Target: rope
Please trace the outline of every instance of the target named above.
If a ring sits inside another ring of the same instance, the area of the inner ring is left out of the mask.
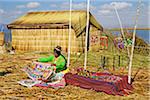
[[[134,29],[132,42],[134,42],[132,44],[131,53],[129,61],[129,65],[128,74],[128,83],[131,84],[131,70],[133,57],[134,48],[135,42],[136,28],[137,28],[138,18],[140,13],[140,9],[141,3],[143,1],[139,0],[139,4],[136,12],[137,12],[136,17]]]
[[[127,41],[125,37],[122,25],[120,17],[116,8],[114,4],[113,6],[114,8],[119,22],[121,30],[121,33],[123,37],[124,41],[128,42]],[[127,49],[128,57],[130,57],[130,54],[128,46]]]
[[[70,0],[70,7],[69,20],[69,33],[68,46],[68,56],[67,63],[67,67],[69,67],[70,63],[70,54],[71,42],[71,23],[72,25],[71,21],[71,17],[72,5],[72,0]]]
[[[115,6],[114,7],[115,11],[120,25],[121,30],[121,34],[122,34],[124,40],[126,40],[123,29],[121,20],[117,10]]]
[[[89,10],[90,0],[87,0],[87,16],[86,29],[86,33],[85,46],[85,56],[84,65],[84,69],[86,69],[87,59],[87,45],[88,39],[89,25]]]

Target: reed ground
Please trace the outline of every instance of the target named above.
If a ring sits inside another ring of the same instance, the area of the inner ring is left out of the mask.
[[[132,72],[132,76],[133,78],[136,72],[137,74],[134,81],[132,85],[133,85],[134,89],[130,95],[122,96],[118,96],[108,95],[102,92],[96,92],[92,90],[88,90],[73,86],[69,85],[68,85],[64,88],[58,89],[54,89],[50,88],[46,89],[35,87],[30,88],[24,87],[18,84],[17,81],[28,78],[26,74],[25,73],[21,71],[21,68],[35,60],[37,58],[50,55],[48,54],[50,53],[36,53],[30,52],[26,53],[18,52],[14,55],[12,55],[4,54],[0,56],[0,72],[10,72],[1,77],[0,75],[0,100],[29,100],[149,100],[150,98],[150,84],[149,79],[150,81],[149,74],[149,57],[147,56],[143,56],[136,54],[134,57]],[[100,58],[101,54],[103,54],[108,57],[111,57],[114,55],[110,52],[97,52],[93,53],[89,52],[88,57],[87,69],[91,71],[98,71],[100,72],[105,70],[98,66],[101,64]],[[112,70],[112,62],[111,58],[110,59],[108,64],[107,62],[105,69],[112,73],[116,74],[120,74],[127,75],[128,71],[126,67],[125,67],[127,60],[125,56],[123,60],[124,62],[119,67],[117,63],[115,71]],[[69,69],[74,69],[80,67],[82,67],[84,62],[83,57],[84,59],[84,55],[80,54],[82,55],[71,55],[71,65]]]

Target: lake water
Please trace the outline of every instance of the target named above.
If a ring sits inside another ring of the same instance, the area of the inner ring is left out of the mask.
[[[136,30],[136,35],[140,37],[146,42],[150,44],[150,30]],[[112,33],[116,35],[119,35],[120,33],[120,31],[113,31]],[[133,32],[133,30],[129,30],[129,32]]]

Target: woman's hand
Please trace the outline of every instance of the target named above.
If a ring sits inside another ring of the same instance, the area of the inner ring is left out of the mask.
[[[55,72],[56,70],[56,64],[51,64],[51,65],[54,69]]]
[[[51,66],[56,66],[56,64],[51,64]]]
[[[38,80],[40,81],[47,82],[48,80],[40,78]]]

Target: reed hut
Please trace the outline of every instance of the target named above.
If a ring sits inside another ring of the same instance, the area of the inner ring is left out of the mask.
[[[54,47],[58,45],[62,46],[62,50],[67,52],[68,48],[68,43],[69,23],[69,11],[47,11],[45,12],[30,12],[21,17],[17,19],[13,22],[7,25],[8,28],[11,29],[12,35],[12,45],[16,50],[27,51],[48,51],[53,50]],[[86,11],[72,11],[71,22],[72,22],[71,27],[72,28],[71,35],[71,52],[79,52],[84,51],[85,38],[86,20],[87,14],[86,16]],[[88,35],[89,39],[88,40],[88,46],[90,49],[90,32],[94,32],[93,29],[97,32],[101,32],[103,30],[102,26],[98,23],[91,13],[90,12],[90,17],[89,21],[90,25],[89,24],[90,31]]]

